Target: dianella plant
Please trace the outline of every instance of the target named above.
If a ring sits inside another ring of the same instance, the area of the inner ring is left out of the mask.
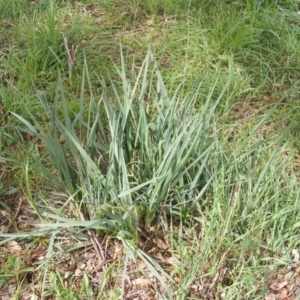
[[[126,75],[124,55],[121,55],[121,69],[116,67],[120,80],[116,82],[98,77],[102,92],[101,99],[95,99],[87,65],[84,70],[78,109],[75,115],[70,113],[61,80],[58,81],[55,97],[51,105],[44,98],[39,99],[49,119],[49,126],[47,130],[41,126],[35,116],[31,115],[32,121],[27,121],[17,114],[16,117],[27,127],[23,129],[42,140],[49,155],[50,168],[40,159],[34,158],[46,177],[66,194],[68,200],[59,209],[45,197],[42,207],[36,207],[40,214],[60,211],[61,215],[71,202],[76,205],[78,211],[92,220],[110,220],[108,226],[116,235],[121,232],[135,237],[138,224],[150,225],[168,214],[186,215],[201,199],[212,178],[209,169],[209,163],[213,148],[212,135],[209,128],[216,107],[222,96],[213,98],[214,85],[206,96],[201,93],[201,82],[192,93],[183,98],[179,87],[173,95],[169,95],[163,81],[153,54],[149,51],[138,71]],[[195,111],[195,101],[202,104]]]

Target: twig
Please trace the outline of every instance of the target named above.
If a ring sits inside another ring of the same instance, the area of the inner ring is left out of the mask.
[[[104,270],[106,269],[106,265],[105,267],[106,262],[104,254],[101,246],[94,232],[90,230],[87,230],[87,234],[91,241],[96,252],[96,254],[99,260],[99,263]],[[82,213],[80,212],[79,211],[80,217],[80,219],[83,221],[85,221],[85,219]]]
[[[6,78],[3,74],[1,77],[3,84],[8,85],[14,89],[15,90],[19,92],[19,90]]]
[[[67,37],[65,33],[63,33],[63,35],[64,45],[68,61],[69,77],[70,78],[71,78],[73,67],[76,61],[76,55],[78,47],[78,44],[74,50],[74,45],[72,45],[71,51],[68,46],[68,41]]]
[[[11,219],[7,218],[2,222],[1,221],[0,225],[2,225],[8,220],[11,222],[8,225],[6,230],[7,230],[8,233],[9,229],[14,221],[16,220],[20,212],[21,206],[23,202],[24,198],[23,200],[23,196],[22,198],[21,196],[19,202],[18,207],[14,215]]]

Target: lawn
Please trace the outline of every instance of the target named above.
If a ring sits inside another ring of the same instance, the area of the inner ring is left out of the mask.
[[[239,0],[234,1],[216,0],[85,0],[79,1],[53,0],[0,0],[0,295],[0,299],[188,299],[281,299],[298,299],[300,292],[300,148],[299,144],[300,120],[299,80],[300,76],[300,9],[296,0],[269,1]]]

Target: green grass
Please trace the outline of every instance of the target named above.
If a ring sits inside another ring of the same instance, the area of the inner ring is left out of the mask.
[[[294,265],[290,296],[297,295],[299,232],[299,83],[300,63],[297,53],[299,46],[299,15],[296,1],[156,1],[85,1],[4,1],[0,3],[0,76],[0,214],[0,288],[12,299],[35,297],[41,299],[126,299],[139,296],[146,299],[262,299],[267,295],[284,293],[285,286],[278,291],[271,288],[273,282],[283,282],[289,266]],[[71,68],[66,51],[66,41],[70,52],[76,48],[76,62]]]

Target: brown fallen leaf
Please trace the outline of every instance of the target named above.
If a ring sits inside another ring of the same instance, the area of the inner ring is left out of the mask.
[[[275,291],[279,291],[280,290],[286,286],[287,286],[288,282],[286,281],[279,283],[273,283],[269,286],[270,288],[271,289]]]
[[[10,213],[5,210],[0,210],[0,215],[3,217],[5,217],[9,215],[9,214]]]
[[[82,275],[83,271],[79,268],[77,268],[74,273],[75,274],[73,275],[77,277]]]
[[[23,230],[29,227],[29,223],[27,222],[22,222],[18,223],[18,228],[19,230]]]
[[[115,260],[121,260],[123,253],[123,248],[121,246],[117,245],[116,244],[113,250],[113,254],[112,259]]]
[[[69,278],[73,275],[73,272],[69,271],[67,271],[64,276],[64,278],[65,280]]]
[[[148,279],[138,278],[130,282],[134,285],[147,286],[150,284]]]
[[[294,275],[294,271],[291,271],[289,272],[284,275],[285,281],[289,281],[293,276]]]
[[[44,257],[46,253],[47,249],[44,245],[40,244],[39,244],[31,251],[30,255],[31,259],[35,259],[39,260],[44,259]]]
[[[173,266],[177,266],[181,265],[181,263],[178,256],[176,258],[176,255],[168,258],[166,258],[164,260],[164,262]]]
[[[0,228],[0,233],[7,233],[8,231],[8,230],[7,226],[3,225],[1,225]]]
[[[154,239],[153,241],[155,242],[160,249],[165,250],[169,249],[169,246],[160,239]]]
[[[290,299],[288,297],[288,293],[287,289],[282,289],[279,294],[278,296],[278,300],[286,300]]]
[[[147,267],[147,265],[143,262],[145,261],[139,261],[139,265],[138,263],[139,269],[146,269]]]
[[[18,254],[22,251],[22,247],[15,241],[10,241],[12,242],[8,242],[7,246],[11,254]]]
[[[265,298],[264,300],[276,300],[276,296],[272,293],[269,293]]]
[[[152,253],[159,252],[159,248],[158,247],[154,247],[147,252],[151,254]]]

